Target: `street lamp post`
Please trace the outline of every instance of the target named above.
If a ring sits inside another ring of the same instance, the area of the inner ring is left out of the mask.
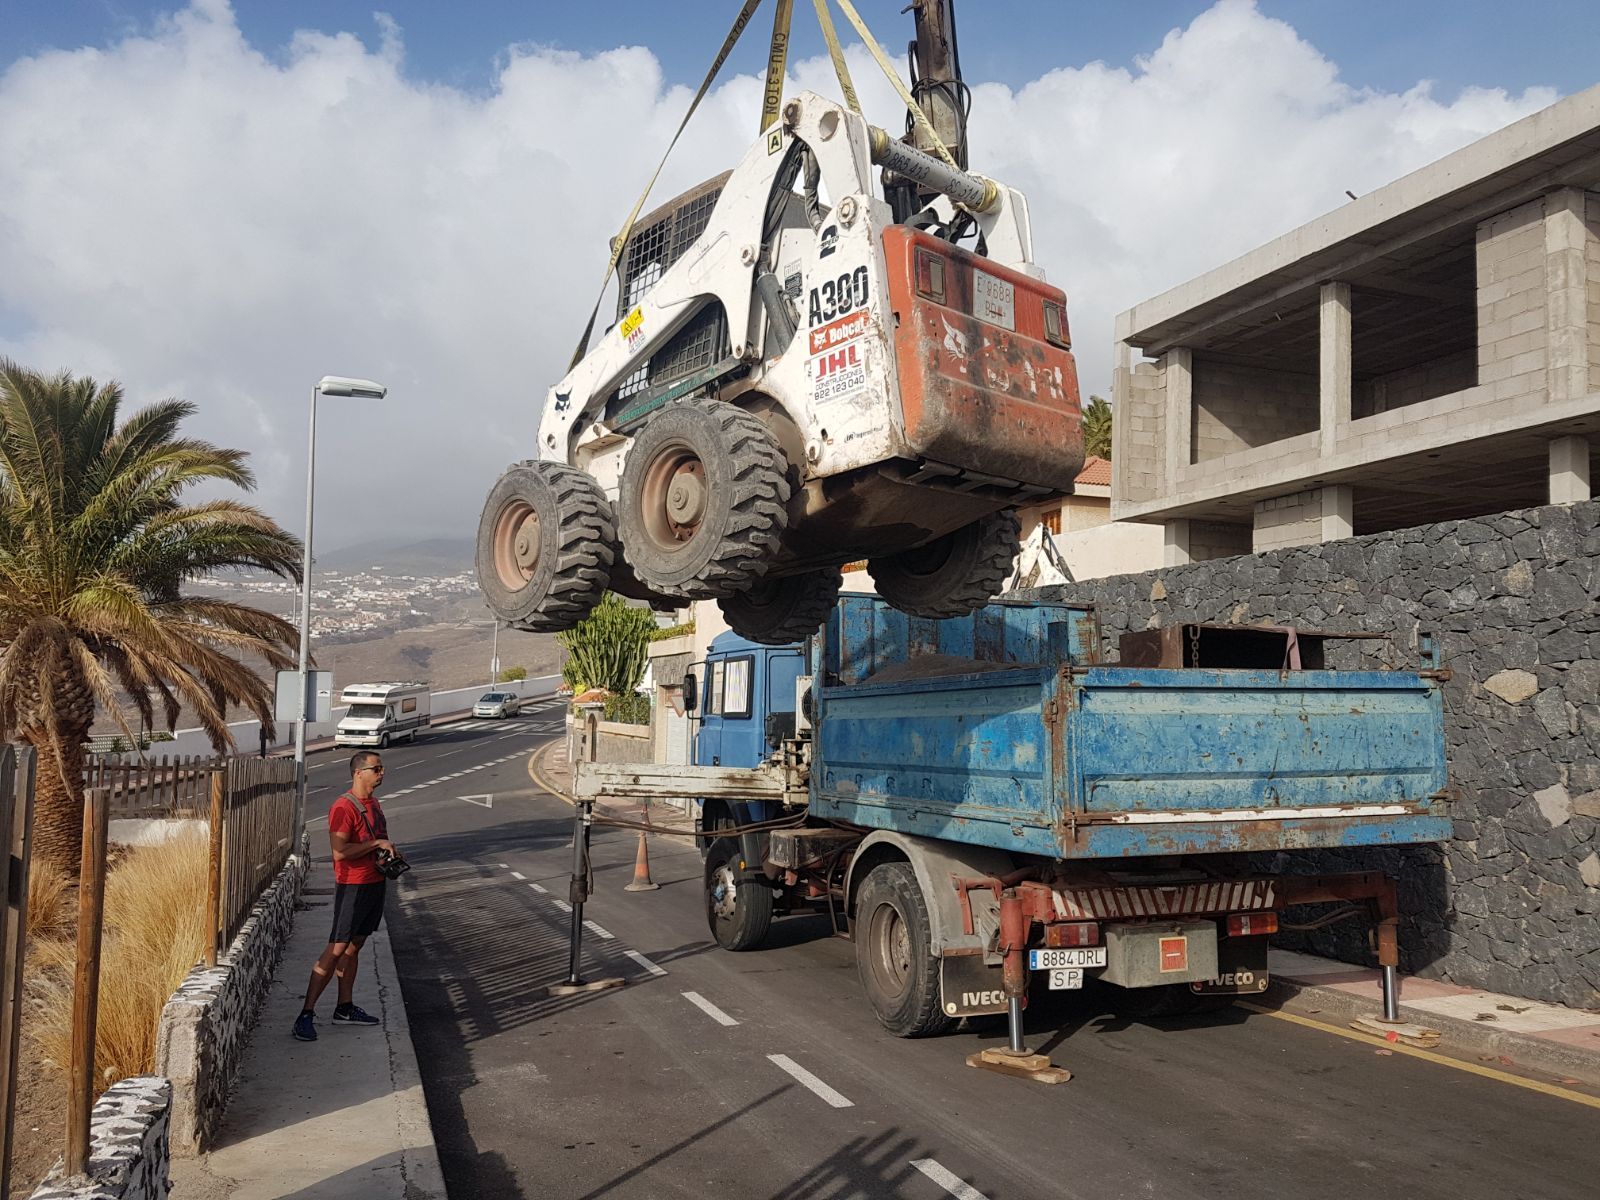
[[[387,387],[371,381],[337,376],[325,376],[314,386],[310,401],[305,526],[300,603],[300,628],[298,666],[300,696],[295,731],[296,791],[294,828],[296,853],[304,840],[306,797],[305,742],[311,702],[308,671],[310,629],[316,418],[318,396],[334,396],[382,399],[387,395]]]

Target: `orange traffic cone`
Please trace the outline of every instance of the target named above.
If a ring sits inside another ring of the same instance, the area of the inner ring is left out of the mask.
[[[647,845],[645,832],[640,830],[633,880],[625,886],[625,891],[634,892],[657,890],[660,886],[651,880]]]

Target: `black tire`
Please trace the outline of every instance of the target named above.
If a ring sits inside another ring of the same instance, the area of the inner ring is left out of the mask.
[[[584,619],[603,596],[610,578],[616,532],[612,508],[597,482],[575,468],[554,462],[526,461],[510,467],[492,487],[480,517],[476,546],[476,573],[487,604],[498,618],[519,629],[536,633],[569,629]]]
[[[869,569],[882,598],[899,610],[913,616],[939,619],[966,615],[995,598],[1012,572],[1020,546],[1020,525],[1014,509],[994,513],[925,545],[898,555],[869,560]]]
[[[716,599],[736,594],[762,576],[785,528],[790,490],[786,460],[775,438],[758,418],[728,403],[704,400],[682,402],[665,409],[648,422],[629,448],[621,478],[617,517],[625,557],[636,579],[655,592],[687,599]]]
[[[378,743],[378,749],[385,750],[390,746],[390,735],[386,732],[381,734]]]
[[[741,637],[766,645],[784,645],[808,637],[827,619],[842,587],[842,572],[835,567],[793,576],[761,580],[737,595],[719,600],[718,605],[730,628]]]
[[[854,922],[857,966],[864,991],[880,1023],[895,1036],[907,1038],[935,1036],[948,1032],[956,1022],[941,1009],[939,960],[932,954],[930,921],[926,902],[909,863],[890,861],[874,868],[863,883],[857,898]]]
[[[766,937],[772,921],[775,898],[774,889],[762,883],[743,878],[742,856],[738,839],[718,838],[712,844],[705,861],[705,891],[708,925],[719,946],[730,951],[744,951],[757,948]]]

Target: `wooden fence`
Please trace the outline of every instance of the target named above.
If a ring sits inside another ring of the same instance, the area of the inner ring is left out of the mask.
[[[125,762],[118,758],[91,757],[85,769],[84,788],[106,788],[109,793],[111,818],[192,816],[202,817],[210,810],[210,780],[214,771],[227,760],[211,757],[185,756],[149,757],[141,762]]]
[[[31,750],[0,745],[0,896],[6,904],[0,924],[0,1119],[3,1123],[0,1140],[0,1200],[7,1198],[12,1164],[23,997],[23,971],[26,943],[28,880],[33,808],[34,761]]]
[[[224,783],[221,798],[221,865],[219,921],[222,945],[232,942],[257,900],[285,864],[292,849],[297,767],[292,759],[235,757],[222,761]],[[212,833],[214,850],[218,845],[219,832],[214,823]]]
[[[283,866],[291,850],[296,773],[294,760],[283,758],[173,756],[133,763],[94,759],[85,770],[85,787],[106,789],[112,818],[162,818],[185,817],[206,820],[210,826],[212,865],[210,894],[220,945],[225,947],[239,931],[255,902]]]

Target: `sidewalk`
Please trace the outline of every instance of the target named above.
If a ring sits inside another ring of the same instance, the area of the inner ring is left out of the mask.
[[[1411,976],[1399,976],[1400,1017],[1441,1032],[1440,1052],[1484,1058],[1558,1080],[1572,1079],[1600,1088],[1600,1012],[1572,1009]],[[1264,1001],[1292,1012],[1317,1014],[1322,1021],[1343,1026],[1356,1019],[1382,1013],[1380,971],[1302,953],[1273,949],[1268,960],[1272,986]],[[564,742],[552,742],[530,760],[529,771],[536,783],[570,801],[572,772]],[[691,827],[688,818],[668,810],[656,810],[652,819],[669,829]],[[637,805],[600,803],[599,808],[637,820]]]
[[[356,1002],[384,1021],[381,1027],[334,1026],[331,1021],[334,997],[332,984],[318,1005],[318,1042],[300,1043],[289,1035],[313,963],[326,945],[332,885],[330,868],[319,863],[307,885],[304,902],[257,1024],[216,1147],[198,1159],[174,1159],[171,1170],[173,1200],[441,1200],[445,1192],[387,930],[382,927],[364,948],[356,988]]]

